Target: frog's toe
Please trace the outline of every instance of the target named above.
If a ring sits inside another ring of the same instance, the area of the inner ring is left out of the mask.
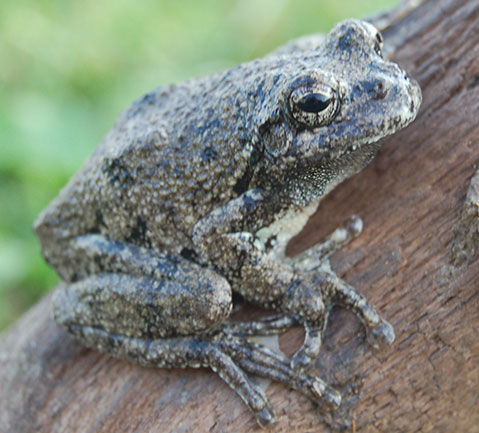
[[[260,411],[255,413],[255,416],[258,423],[261,427],[266,427],[275,423],[275,418],[271,410],[267,407],[266,407]]]
[[[341,396],[336,390],[332,388],[319,378],[315,376],[295,370],[290,365],[290,360],[283,354],[272,350],[268,348],[241,338],[223,338],[220,343],[222,350],[237,363],[240,368],[251,374],[281,382],[302,393],[315,402],[322,408],[328,410],[337,408],[341,402]]]
[[[394,330],[392,326],[388,321],[382,320],[380,324],[376,327],[369,329],[367,333],[367,338],[370,345],[377,349],[390,345],[394,342],[395,336]]]
[[[291,368],[296,371],[304,371],[308,369],[311,365],[313,361],[313,358],[306,353],[300,349],[293,357],[291,361]]]
[[[223,330],[226,334],[235,334],[238,336],[263,336],[276,335],[286,331],[296,323],[294,319],[283,314],[274,314],[276,315],[267,316],[257,321],[246,321],[248,322],[233,321],[225,322]]]
[[[338,409],[341,404],[342,398],[340,393],[336,390],[328,385],[324,382],[318,378],[314,378],[316,379],[313,383],[312,390],[317,398],[317,400],[321,402],[321,407],[327,410],[334,410]]]
[[[312,327],[309,325],[305,325],[305,339],[302,346],[294,355],[291,361],[291,368],[297,371],[306,371],[311,367],[314,361],[318,356],[321,348],[322,340],[322,334],[324,326],[324,318],[317,326]]]

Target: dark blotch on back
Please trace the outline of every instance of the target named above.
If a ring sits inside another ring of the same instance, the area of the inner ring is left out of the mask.
[[[132,229],[129,237],[127,240],[135,244],[142,245],[149,245],[149,243],[146,238],[147,225],[144,219],[140,217],[137,217],[136,224]]]
[[[233,190],[238,196],[247,191],[257,165],[262,158],[264,152],[255,148],[250,156],[249,161],[247,168],[241,177],[237,181],[235,185],[233,186]]]
[[[120,157],[111,159],[109,158],[105,158],[101,169],[111,184],[118,184],[118,186],[122,188],[130,186],[133,182],[133,177],[131,173],[129,168],[124,164],[123,159]]]
[[[207,147],[202,153],[202,158],[205,162],[209,162],[212,160],[213,160],[217,159],[217,155],[218,157],[216,150],[210,147]]]

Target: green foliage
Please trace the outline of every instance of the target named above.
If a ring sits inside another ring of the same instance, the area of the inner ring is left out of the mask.
[[[359,17],[393,4],[394,0],[301,1],[287,0],[185,0],[181,1],[165,0],[82,0],[18,0],[0,2],[0,331],[59,279],[42,260],[38,244],[30,229],[35,218],[89,155],[119,114],[133,99],[159,85],[217,71],[263,54],[290,39],[304,34],[327,31],[334,22],[349,16]]]

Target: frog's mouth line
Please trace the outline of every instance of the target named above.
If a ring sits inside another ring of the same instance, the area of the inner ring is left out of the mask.
[[[382,146],[382,140],[388,135],[382,135],[375,138],[376,137],[371,138],[371,137],[356,141],[348,146],[347,146],[329,154],[322,155],[322,160],[328,160],[335,161],[351,155],[358,155],[367,154],[371,151],[375,151],[374,153]]]
[[[355,143],[354,144],[347,147],[346,148],[339,157],[367,150],[369,148],[379,148],[382,144],[382,140],[388,136],[389,135],[382,135],[380,136],[372,139],[366,140],[359,144]]]
[[[341,153],[338,157],[338,159],[343,161],[346,159],[359,161],[363,161],[367,164],[374,158],[377,152],[383,144],[383,137],[376,140],[369,141],[360,145],[354,145],[347,147],[345,151]]]
[[[387,121],[384,121],[376,128],[383,132],[378,135],[369,137],[365,133],[363,137],[357,138],[353,143],[330,152],[328,156],[324,155],[327,159],[337,159],[357,152],[362,150],[367,152],[369,146],[372,150],[376,148],[376,152],[381,147],[383,139],[384,139],[407,126],[415,119],[417,112],[412,116],[402,116],[400,115]]]

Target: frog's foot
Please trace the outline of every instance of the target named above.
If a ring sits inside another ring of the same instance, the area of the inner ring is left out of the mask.
[[[377,349],[387,346],[392,344],[395,338],[394,330],[391,324],[382,318],[379,325],[373,328],[369,328],[367,331],[367,338],[370,345]]]
[[[87,346],[99,349],[113,355],[142,365],[165,368],[190,367],[209,367],[219,375],[242,399],[253,412],[259,425],[264,426],[274,423],[275,419],[263,390],[250,379],[248,373],[281,382],[302,393],[326,410],[337,408],[341,402],[340,394],[320,379],[314,376],[297,372],[290,367],[288,357],[239,336],[226,334],[220,331],[212,331],[200,337],[183,337],[151,340],[109,333],[95,327],[71,325],[68,328],[69,332],[81,339]]]
[[[296,320],[283,314],[275,314],[277,315],[268,316],[258,321],[250,321],[246,322],[232,321],[225,322],[222,330],[225,334],[229,334],[239,336],[266,336],[279,334],[285,332],[291,327],[300,324]],[[294,370],[303,371],[310,367],[313,361],[319,354],[322,342],[323,327],[312,327],[304,323],[305,335],[305,339],[301,348],[296,352],[291,361],[291,366]]]
[[[334,305],[338,305],[350,310],[362,321],[366,329],[368,341],[376,349],[392,344],[395,338],[393,327],[378,314],[374,308],[369,304],[364,296],[359,293],[351,286],[332,273],[321,270],[314,273],[314,277],[310,281],[306,278],[297,280],[288,290],[283,297],[281,307],[284,312],[295,317],[295,312],[300,311],[302,315],[296,318],[305,327],[305,339],[302,346],[291,359],[291,367],[297,371],[303,371],[310,367],[319,354],[322,341],[322,335],[326,325],[330,308]]]
[[[308,272],[321,266],[322,263],[331,255],[345,246],[361,233],[363,228],[363,223],[360,217],[353,214],[344,225],[339,227],[330,234],[321,242],[316,244],[302,253],[289,260],[289,264],[293,267],[294,270],[301,273]]]
[[[273,411],[269,406],[266,396],[261,388],[256,385],[233,360],[231,357],[213,345],[208,345],[204,350],[207,352],[206,358],[208,359],[207,365],[223,379],[242,399],[248,407],[252,410],[259,425],[262,427],[275,423],[275,419]]]
[[[285,332],[291,327],[300,324],[293,318],[280,313],[275,315],[268,316],[260,320],[243,322],[237,321],[228,321],[221,327],[223,333],[239,337],[252,336],[263,336],[276,335]],[[314,360],[319,354],[321,348],[324,326],[320,327],[312,327],[308,324],[303,324],[305,331],[305,337],[303,345],[294,355],[290,363],[292,368],[297,371],[303,371],[309,368]]]
[[[113,356],[146,366],[164,368],[193,367],[191,368],[209,367],[219,375],[242,399],[253,412],[260,426],[266,426],[275,422],[273,411],[269,407],[267,399],[262,389],[254,383],[233,359],[222,349],[218,343],[195,337],[183,337],[164,339],[150,339],[130,337],[124,335],[112,334],[96,327],[74,325],[70,325],[67,330],[88,346],[108,353]]]
[[[222,352],[227,354],[244,370],[251,374],[283,383],[305,395],[325,410],[337,409],[341,403],[341,396],[338,391],[328,385],[318,377],[312,375],[299,372],[291,367],[289,358],[280,353],[241,337],[236,336],[222,335],[216,342]]]
[[[359,293],[351,286],[332,273],[326,272],[321,272],[316,274],[314,281],[322,288],[322,294],[326,304],[333,305],[339,305],[351,311],[361,320],[365,327],[368,341],[374,348],[378,349],[392,344],[395,338],[394,330],[391,324],[384,319],[380,317],[376,310],[367,300],[363,295]]]

